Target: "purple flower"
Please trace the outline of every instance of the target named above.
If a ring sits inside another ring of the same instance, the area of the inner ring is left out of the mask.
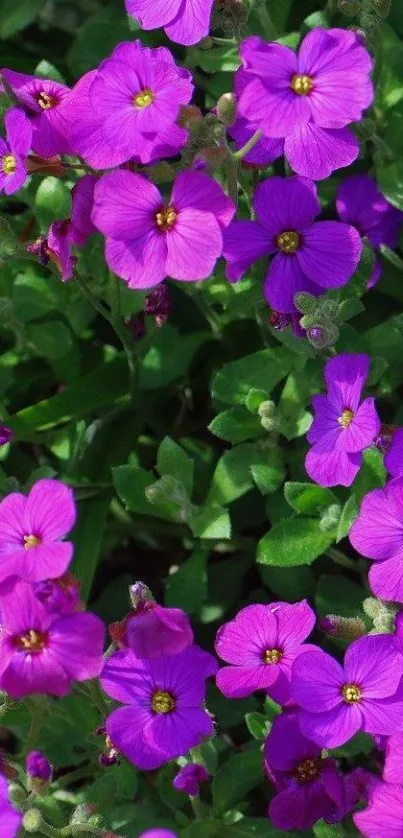
[[[403,784],[403,733],[396,733],[389,737],[386,742],[385,759],[383,770],[383,779],[388,783],[398,785]]]
[[[213,0],[155,0],[151,4],[149,0],[124,0],[128,14],[136,18],[144,30],[150,30],[163,27],[167,36],[171,41],[188,46],[197,43],[209,34],[210,19]]]
[[[58,480],[43,479],[36,482],[26,497],[19,493],[13,493],[5,497],[0,504],[0,581],[13,575],[20,576],[27,581],[36,582],[60,576],[66,571],[72,557],[73,549],[71,542],[60,541],[74,525],[76,516],[73,492]]]
[[[249,268],[258,259],[276,254],[269,266],[264,288],[265,297],[274,310],[283,313],[293,313],[297,311],[294,302],[295,294],[302,291],[317,295],[347,283],[357,267],[362,249],[360,237],[355,228],[340,222],[327,221],[314,222],[321,209],[313,181],[298,177],[284,178],[274,176],[257,186],[253,200],[253,209],[258,221],[234,221],[225,233],[223,254],[228,263],[227,276],[230,281],[237,281]]]
[[[101,64],[98,70],[86,74],[76,85],[69,100],[69,106],[72,120],[71,141],[75,152],[81,156],[95,169],[111,168],[129,160],[146,163],[177,153],[187,140],[188,133],[176,124],[181,106],[188,104],[192,96],[193,88],[190,72],[176,65],[170,51],[163,47],[151,49],[137,41],[120,43],[110,57]]]
[[[193,763],[188,763],[179,770],[173,780],[173,785],[176,790],[184,793],[190,796],[197,796],[199,793],[199,788],[200,784],[208,780],[208,773],[204,765]]]
[[[359,803],[363,801],[367,802],[369,796],[373,789],[382,784],[381,778],[361,767],[357,767],[344,775],[345,801],[345,813],[351,812]]]
[[[358,156],[359,144],[352,132],[344,126],[361,119],[362,113],[373,101],[373,87],[369,77],[372,67],[370,55],[355,32],[341,29],[325,30],[318,26],[304,37],[297,56],[289,47],[274,43],[267,43],[253,35],[242,42],[240,50],[244,67],[237,72],[244,86],[238,101],[239,113],[256,130],[260,130],[268,138],[285,138],[284,153],[294,171],[301,175],[317,180],[327,178],[334,170],[351,164]]]
[[[69,692],[73,681],[84,681],[98,676],[102,670],[105,627],[98,617],[89,613],[83,613],[61,616],[51,613],[38,601],[31,586],[25,582],[11,579],[4,583],[1,592],[2,631],[0,638],[0,688],[16,699],[36,693],[63,696]]]
[[[304,599],[301,603],[291,604],[279,602],[268,605],[251,605],[244,608],[238,613],[235,619],[221,626],[217,634],[215,645],[216,652],[223,660],[232,665],[220,668],[216,679],[218,687],[225,696],[232,698],[241,698],[249,695],[259,689],[263,689],[277,702],[283,704],[289,700],[289,688],[292,664],[297,656],[308,647],[302,644],[314,627],[315,614]]]
[[[322,486],[351,485],[359,470],[362,460],[362,452],[372,444],[380,429],[380,421],[377,415],[374,398],[370,397],[360,403],[363,387],[369,372],[370,358],[366,355],[342,354],[331,358],[325,365],[325,379],[327,386],[327,395],[318,394],[313,396],[312,401],[315,413],[312,424],[306,436],[312,446],[305,460],[306,471],[311,479]]]
[[[15,107],[7,111],[4,116],[4,121],[7,134],[7,140],[0,139],[0,190],[4,191],[6,195],[10,195],[19,190],[26,181],[27,175],[25,160],[31,147],[32,137],[32,126],[25,114],[20,108]]]
[[[10,443],[14,436],[14,431],[10,428],[6,426],[2,425],[0,425],[0,446]]]
[[[26,764],[26,772],[31,779],[38,779],[46,783],[49,781],[52,775],[52,765],[41,751],[32,751],[27,755]]]
[[[284,154],[284,140],[263,136],[255,145],[249,153],[243,158],[243,162],[254,165],[263,166],[267,166]],[[234,124],[228,128],[228,134],[235,142],[238,149],[244,146],[251,138],[254,134],[256,130],[246,119],[238,114]],[[238,100],[244,90],[247,83],[247,73],[237,73],[235,76],[235,93]]]
[[[298,712],[286,712],[275,719],[265,744],[264,754],[266,771],[278,792],[270,802],[268,815],[271,821],[278,830],[308,830],[320,819],[330,822],[341,820],[344,813],[344,788],[334,760],[322,757],[322,749],[302,734],[298,723]]]
[[[36,583],[33,586],[34,592],[39,601],[51,612],[61,615],[71,614],[81,610],[80,593],[80,582],[71,574],[67,573],[58,579],[49,579],[45,581]]]
[[[0,774],[0,814],[1,832],[2,838],[16,838],[22,823],[22,813],[16,811],[9,801],[8,790],[8,786],[6,781]]]
[[[323,747],[335,748],[346,742],[360,730],[373,734],[389,735],[403,729],[403,695],[397,691],[403,674],[403,657],[392,635],[373,635],[359,638],[350,645],[346,652],[343,667],[329,655],[320,650],[305,652],[298,657],[292,668],[291,696],[300,707],[300,723],[302,733]]]
[[[167,655],[177,655],[193,643],[193,633],[187,616],[182,610],[174,608],[165,608],[152,602],[148,602],[139,605],[135,612],[129,616],[126,622],[126,629],[127,645],[138,658],[160,658]]]
[[[63,281],[70,280],[73,274],[75,261],[71,251],[72,239],[71,224],[69,219],[52,222],[48,231],[46,244],[47,254],[50,260],[54,262]]]
[[[177,655],[155,659],[137,659],[131,650],[119,651],[112,655],[105,664],[101,679],[103,688],[107,695],[127,705],[112,712],[107,721],[107,732],[113,744],[131,762],[141,770],[150,770],[156,768],[168,761],[183,755],[191,748],[199,744],[203,738],[211,735],[213,731],[212,719],[203,706],[206,690],[206,679],[217,671],[217,663],[213,657],[196,646],[192,646]]]
[[[194,281],[207,278],[211,274],[223,248],[223,229],[232,219],[234,212],[233,203],[224,193],[218,183],[206,175],[192,171],[181,172],[176,178],[170,199],[165,201],[157,187],[141,175],[122,170],[107,174],[101,178],[95,189],[95,200],[92,218],[96,226],[106,237],[106,260],[110,269],[125,280],[131,288],[149,288],[158,284],[168,275],[173,279],[185,281]]]
[[[138,838],[178,838],[172,831],[162,828],[154,828],[142,833]]]
[[[349,534],[351,545],[362,555],[375,561],[369,572],[369,580],[372,591],[380,598],[387,601],[403,602],[403,475],[392,480],[382,489],[376,489],[369,492],[363,499],[358,517],[354,522]]]
[[[399,230],[403,220],[403,213],[388,203],[378,188],[375,180],[367,175],[351,175],[345,179],[340,186],[337,194],[336,205],[338,213],[342,221],[353,225],[363,237],[367,237],[377,252],[382,243],[390,248],[397,248]],[[368,283],[368,288],[372,288],[381,276],[381,265],[379,260],[376,256],[373,271]]]
[[[390,442],[387,448],[384,458],[384,464],[389,474],[393,477],[397,477],[403,474],[403,428],[398,428],[393,434]]]
[[[90,235],[94,233],[96,229],[91,219],[91,215],[94,199],[94,190],[97,179],[90,175],[86,175],[77,182],[73,188],[71,194],[72,203],[71,218],[53,222],[49,229],[46,243],[47,255],[56,265],[63,281],[67,281],[72,277],[75,263],[75,259],[72,254],[72,246],[82,247]]]
[[[383,783],[372,790],[368,808],[353,815],[354,822],[361,835],[365,838],[402,838],[403,834],[403,788],[393,785],[388,785]]]
[[[23,74],[4,68],[1,72],[3,78],[10,88],[18,101],[24,108],[30,120],[32,127],[32,150],[41,157],[48,158],[60,154],[67,154],[72,153],[69,141],[69,134],[70,122],[68,110],[66,106],[70,92],[69,88],[52,80],[43,79]]]

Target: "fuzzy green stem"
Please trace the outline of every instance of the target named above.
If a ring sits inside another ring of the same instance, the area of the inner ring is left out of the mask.
[[[258,129],[249,140],[246,144],[237,151],[232,153],[232,158],[237,161],[242,160],[254,147],[258,143],[262,136],[262,132]]]
[[[327,551],[327,555],[337,564],[356,573],[360,573],[360,569],[357,563],[350,559],[342,552],[336,548],[330,547]]]
[[[30,751],[34,750],[36,744],[42,727],[44,716],[46,712],[48,703],[46,696],[42,696],[32,701],[31,708],[31,722],[28,736],[25,743],[24,754],[27,755]]]

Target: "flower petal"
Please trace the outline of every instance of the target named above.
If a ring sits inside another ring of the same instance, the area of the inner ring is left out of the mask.
[[[378,597],[383,600],[392,602],[403,603],[403,555],[401,555],[382,561],[377,562],[369,569],[369,582],[372,592]]]
[[[227,262],[227,276],[230,281],[237,281],[249,269],[252,264],[265,256],[267,256],[274,252],[274,248],[266,232],[261,225],[253,221],[233,221],[224,232],[223,241],[223,255]]]
[[[395,694],[403,674],[403,657],[398,648],[393,635],[383,635],[365,636],[354,641],[348,648],[345,655],[344,665],[346,682],[358,684],[362,689],[364,699],[379,698],[385,698]]]
[[[165,26],[165,31],[169,39],[177,43],[189,46],[197,43],[208,35],[209,31],[211,11],[214,0],[182,0],[177,16]]]
[[[216,676],[216,680],[217,686],[224,695],[229,698],[243,698],[252,694],[256,691],[262,689],[268,690],[278,677],[279,673],[279,664],[261,664],[250,667],[242,666],[226,666],[220,669]]]
[[[328,360],[325,366],[325,379],[328,391],[328,396],[334,404],[337,410],[341,412],[347,408],[351,410],[355,413],[359,406],[362,390],[369,373],[370,361],[370,357],[365,354],[356,354],[342,353]]]
[[[319,649],[316,651],[302,652],[295,661],[292,670],[291,691],[292,699],[305,710],[315,712],[332,710],[342,703],[341,688],[345,680],[343,670],[339,663],[326,653]]]
[[[362,243],[359,234],[355,228],[340,222],[325,221],[315,223],[303,233],[302,245],[296,252],[296,257],[303,272],[314,282],[318,285],[325,288],[334,288],[346,284],[355,271],[359,262],[362,250]]]
[[[160,283],[167,274],[166,268],[167,250],[166,237],[157,231],[152,230],[131,241],[119,241],[111,238],[106,240],[105,252],[106,262],[111,270],[126,281],[130,288],[139,289],[148,289]]]
[[[324,129],[311,122],[297,126],[292,132],[288,134],[285,140],[284,154],[294,172],[313,180],[322,180],[328,178],[335,170],[349,166],[357,159],[359,152],[359,141],[349,128],[335,129]]]
[[[217,260],[222,253],[223,241],[221,230],[218,222],[212,213],[199,211],[189,207],[179,211],[175,224],[166,236],[167,255],[166,266],[166,274],[174,279],[184,281],[196,281],[205,279],[211,275]]]
[[[369,492],[362,500],[359,516],[354,522],[349,534],[350,541],[354,548],[365,557],[377,560],[389,559],[403,550],[403,478],[397,477],[383,489],[376,489]]]
[[[264,296],[274,310],[283,313],[293,313],[297,311],[294,302],[294,298],[295,294],[302,291],[307,292],[316,296],[321,293],[319,287],[312,282],[303,272],[295,255],[287,254],[279,252],[274,258],[270,264],[264,285]]]
[[[181,210],[188,208],[213,213],[222,228],[229,226],[235,212],[235,207],[231,199],[227,197],[218,183],[212,178],[202,173],[187,171],[178,174],[173,187],[171,201],[175,209]]]
[[[92,219],[97,228],[105,235],[120,241],[132,241],[156,228],[155,215],[164,203],[158,188],[141,175],[123,170],[119,170],[105,175],[101,178],[95,187],[94,194],[94,205],[92,213]]]
[[[362,453],[351,454],[341,450],[318,450],[315,444],[308,453],[305,459],[305,466],[308,476],[315,482],[324,487],[330,487],[339,485],[346,486],[351,486],[360,468],[362,460]]]
[[[161,766],[166,760],[161,752],[150,748],[144,741],[143,732],[153,719],[152,712],[143,708],[126,706],[113,711],[106,720],[106,730],[112,742],[132,764],[141,770],[152,770]]]
[[[255,191],[253,201],[253,207],[258,220],[268,235],[274,239],[280,234],[287,231],[300,231],[310,227],[320,211],[320,204],[318,200],[315,184],[310,180],[296,176],[289,178],[273,176],[260,184]]]
[[[319,712],[311,713],[304,710],[300,711],[300,724],[302,733],[324,748],[335,748],[340,746],[349,740],[362,728],[363,720],[363,716],[360,708],[356,705],[348,705],[345,703],[324,712]]]
[[[51,541],[61,538],[71,530],[76,520],[76,512],[73,491],[60,481],[51,479],[41,479],[33,485],[26,502],[25,517],[26,534],[35,534],[43,541]]]

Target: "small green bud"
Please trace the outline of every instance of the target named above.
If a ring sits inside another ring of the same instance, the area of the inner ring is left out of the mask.
[[[261,420],[261,424],[264,429],[268,431],[273,431],[277,429],[278,425],[278,417],[274,414],[276,414],[276,407],[273,401],[267,400],[260,404],[258,410],[258,414]]]
[[[306,292],[298,292],[294,297],[294,303],[297,309],[304,314],[312,314],[316,310],[317,306],[317,298],[310,294]]]
[[[87,824],[90,817],[95,814],[96,808],[93,804],[89,804],[85,803],[77,806],[71,816],[70,823],[73,827],[74,825]]]
[[[330,636],[346,640],[350,642],[367,634],[367,632],[365,624],[361,617],[345,618],[338,615],[330,614],[323,618],[319,624],[319,628],[324,632]]]
[[[40,832],[41,828],[44,823],[42,816],[39,810],[35,809],[30,809],[25,814],[23,820],[23,826],[26,832],[33,833]]]
[[[360,0],[338,0],[338,8],[341,13],[347,16],[352,17],[356,16],[360,11]]]
[[[329,532],[336,528],[340,519],[341,513],[341,505],[337,504],[332,504],[326,509],[321,518],[319,523],[319,527],[321,531],[325,532]]]
[[[106,825],[105,819],[100,815],[99,814],[95,814],[90,817],[88,821],[88,825],[95,826],[99,828],[104,828]]]
[[[25,790],[18,784],[13,782],[9,784],[8,794],[10,802],[18,809],[23,810],[27,806],[28,796]]]
[[[391,6],[391,0],[372,0],[373,4],[373,9],[379,16],[383,18],[387,18],[390,12]]]
[[[258,413],[261,403],[267,401],[267,393],[261,389],[251,388],[248,393],[246,399],[246,407],[250,412],[254,413]]]
[[[374,619],[380,615],[384,609],[383,603],[375,598],[370,597],[363,600],[363,609],[366,614],[370,617]]]
[[[216,108],[218,117],[223,124],[228,127],[234,124],[236,117],[236,109],[237,111],[236,99],[233,93],[223,93],[218,100]]]
[[[318,310],[325,316],[331,318],[336,318],[338,313],[339,306],[337,302],[333,300],[329,299],[323,299],[318,306]]]

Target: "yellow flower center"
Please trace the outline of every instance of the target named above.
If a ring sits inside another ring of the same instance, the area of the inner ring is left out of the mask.
[[[153,102],[155,98],[155,94],[150,90],[146,88],[137,94],[133,98],[133,103],[137,108],[143,109],[149,107]]]
[[[45,110],[53,108],[56,104],[55,98],[48,94],[44,91],[41,91],[38,96],[37,100],[39,105],[41,109]]]
[[[351,410],[347,409],[342,412],[342,413],[338,418],[338,422],[343,428],[347,428],[351,423],[354,417],[354,413]]]
[[[31,534],[32,535],[25,535],[23,541],[24,539],[24,548],[27,550],[34,548],[40,545],[41,543],[41,539],[36,536]]]
[[[264,663],[269,665],[278,663],[282,659],[283,654],[280,650],[276,649],[266,649],[263,654],[263,659]]]
[[[342,689],[342,695],[344,699],[347,703],[352,704],[356,703],[360,701],[362,695],[360,687],[355,684],[345,684]]]
[[[280,250],[284,253],[289,254],[293,254],[298,248],[300,244],[300,237],[298,233],[294,231],[286,231],[277,236],[277,245]]]
[[[309,757],[298,765],[295,771],[296,779],[301,783],[308,782],[319,778],[320,774],[320,771],[318,767],[318,761]]]
[[[13,154],[8,154],[3,157],[2,164],[3,173],[7,175],[11,175],[15,172],[17,164],[16,158]]]
[[[166,232],[172,228],[177,218],[177,213],[173,206],[169,205],[158,212],[155,217],[157,226],[162,232]]]
[[[166,714],[171,713],[175,709],[176,703],[174,698],[169,692],[165,691],[156,691],[152,697],[152,708],[155,713],[160,714]]]
[[[15,645],[21,650],[32,653],[37,653],[43,651],[47,644],[47,635],[32,629],[26,634],[15,638]]]
[[[291,88],[296,94],[300,96],[304,96],[308,95],[311,91],[313,87],[313,80],[310,76],[306,75],[293,75],[291,82]]]

